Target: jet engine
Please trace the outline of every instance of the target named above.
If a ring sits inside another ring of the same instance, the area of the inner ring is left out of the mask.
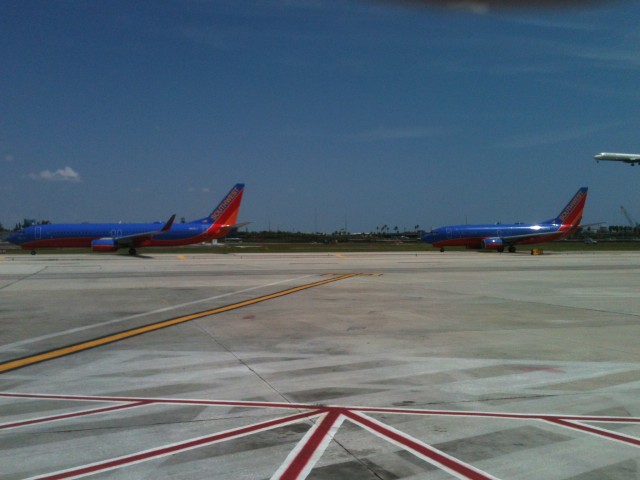
[[[91,241],[91,247],[93,252],[113,252],[117,251],[118,247],[114,239],[109,237],[105,238],[102,238]]]
[[[486,238],[482,240],[482,249],[495,250],[502,252],[504,249],[504,244],[501,238],[497,237],[489,237],[491,238]]]

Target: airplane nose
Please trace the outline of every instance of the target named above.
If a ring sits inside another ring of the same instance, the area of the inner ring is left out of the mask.
[[[6,241],[10,243],[17,244],[18,236],[18,234],[12,234],[5,238]]]

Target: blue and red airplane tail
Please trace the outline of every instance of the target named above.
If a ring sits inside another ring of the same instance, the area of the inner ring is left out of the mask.
[[[244,184],[238,182],[208,216],[194,221],[191,223],[201,223],[219,226],[234,226],[237,220],[244,190]]]
[[[571,232],[579,227],[587,197],[588,187],[583,187],[578,190],[574,196],[564,208],[558,216],[547,222],[553,224],[560,225],[560,230]]]

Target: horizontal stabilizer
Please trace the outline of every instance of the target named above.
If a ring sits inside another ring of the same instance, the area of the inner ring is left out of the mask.
[[[240,223],[232,225],[225,225],[221,226],[221,230],[227,230],[238,229],[251,223],[252,222],[242,222],[244,223]]]

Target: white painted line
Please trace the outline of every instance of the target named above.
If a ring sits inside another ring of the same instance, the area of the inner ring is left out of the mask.
[[[257,286],[202,299],[175,305],[163,308],[119,318],[99,323],[78,327],[71,329],[31,338],[0,346],[0,351],[12,350],[19,347],[37,342],[88,330],[109,325],[123,322],[151,315],[167,312],[181,308],[235,295],[293,281],[300,280],[310,277],[314,275],[304,275],[304,276],[292,278],[280,281]]]

